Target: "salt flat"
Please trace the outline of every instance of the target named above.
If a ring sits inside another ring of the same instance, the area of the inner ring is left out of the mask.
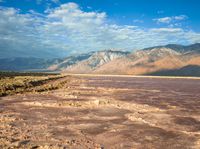
[[[38,93],[23,93],[10,96],[0,97],[0,148],[75,148],[111,148],[115,149],[146,148],[164,148],[169,149],[200,148],[200,80],[193,78],[175,78],[149,77],[111,76],[89,75],[74,75],[70,77],[62,78],[67,80],[62,88],[46,92]]]

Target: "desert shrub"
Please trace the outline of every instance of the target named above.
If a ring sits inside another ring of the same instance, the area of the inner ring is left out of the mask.
[[[50,75],[46,76],[20,76],[4,77],[0,78],[0,96],[12,95],[17,93],[30,92],[40,92],[53,90],[57,89],[62,86],[58,84],[60,83],[47,84],[50,82],[54,80],[56,80],[61,78],[64,76],[58,75]]]
[[[60,75],[59,73],[47,72],[19,72],[5,71],[0,71],[0,78],[9,77],[24,76],[49,76],[49,75],[53,76]]]

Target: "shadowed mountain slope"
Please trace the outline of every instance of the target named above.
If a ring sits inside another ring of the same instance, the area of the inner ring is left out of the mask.
[[[189,65],[185,66],[179,69],[163,70],[158,71],[151,73],[145,75],[161,76],[200,76],[200,66],[196,65]]]
[[[0,59],[0,70],[11,70],[24,71],[28,70],[49,71],[59,71],[67,73],[85,73],[108,74],[126,74],[137,75],[152,74],[162,71],[160,74],[164,75],[165,70],[168,71],[170,70],[173,71],[181,70],[179,74],[183,73],[183,75],[186,74],[182,71],[189,71],[188,69],[186,70],[185,67],[190,66],[200,66],[200,43],[198,43],[187,46],[171,44],[164,46],[159,46],[147,48],[130,53],[129,52],[110,50],[99,51],[95,52],[91,52],[83,54],[71,56],[65,58],[59,59],[51,59],[51,60],[36,58],[16,58]],[[197,67],[193,67],[192,71],[196,71]],[[191,75],[193,73],[185,73]]]

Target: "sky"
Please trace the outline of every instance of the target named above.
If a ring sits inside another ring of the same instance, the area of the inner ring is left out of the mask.
[[[170,44],[181,44],[186,45],[200,42],[200,15],[199,11],[200,5],[200,0],[70,0],[72,1],[64,0],[0,0],[0,58],[7,57],[39,57],[46,58],[61,57],[93,51],[109,49],[134,51],[136,50],[154,46]]]

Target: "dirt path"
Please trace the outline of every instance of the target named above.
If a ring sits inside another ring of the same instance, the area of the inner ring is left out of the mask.
[[[78,149],[95,148],[118,149],[143,148],[147,149],[156,148],[169,149],[200,148],[200,80],[179,78],[179,79],[164,78],[124,77],[102,76],[75,76],[60,79],[57,83],[61,81],[65,83],[61,89],[51,91],[42,93],[29,93],[10,96],[0,98],[0,148],[73,148]]]

